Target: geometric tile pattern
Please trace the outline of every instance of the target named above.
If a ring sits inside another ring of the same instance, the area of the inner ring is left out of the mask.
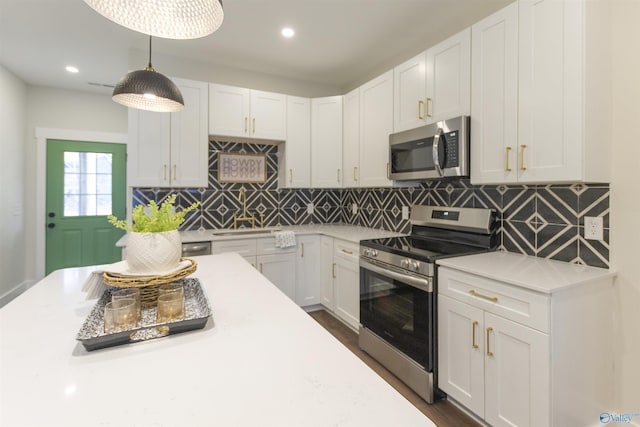
[[[243,209],[238,199],[241,188],[245,190],[248,211],[255,214],[258,222],[262,219],[265,226],[335,223],[345,223],[406,233],[410,233],[410,222],[402,219],[402,207],[417,205],[479,207],[495,209],[499,220],[500,248],[504,250],[568,262],[603,267],[609,267],[609,184],[539,185],[471,185],[467,178],[425,182],[415,187],[396,188],[314,189],[278,189],[278,146],[218,141],[209,141],[209,187],[194,189],[133,188],[133,206],[153,200],[159,203],[171,194],[177,194],[177,206],[184,207],[198,200],[201,204],[197,210],[189,214],[181,230],[232,228],[234,216]],[[218,152],[257,153],[265,154],[267,163],[267,181],[262,184],[234,184],[218,182]],[[584,216],[602,216],[604,224],[604,242],[584,239]],[[315,211],[309,215],[307,207],[312,202]],[[354,203],[358,210],[352,211]]]

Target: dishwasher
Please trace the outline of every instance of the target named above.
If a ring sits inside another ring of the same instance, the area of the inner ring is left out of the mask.
[[[187,257],[203,255],[208,255],[212,254],[211,243],[209,240],[204,242],[198,242],[182,243],[182,257]]]

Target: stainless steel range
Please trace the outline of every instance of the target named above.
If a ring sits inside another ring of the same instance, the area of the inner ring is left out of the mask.
[[[360,241],[360,323],[359,346],[402,380],[425,400],[430,403],[440,397],[437,386],[437,309],[436,305],[437,279],[436,259],[463,255],[492,250],[497,247],[497,224],[493,210],[488,209],[422,206],[413,206],[410,219],[412,225],[411,236]]]

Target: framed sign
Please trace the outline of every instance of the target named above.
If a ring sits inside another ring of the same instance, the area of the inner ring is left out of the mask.
[[[218,181],[222,183],[265,183],[267,178],[266,155],[262,154],[250,154],[226,153],[218,152]]]

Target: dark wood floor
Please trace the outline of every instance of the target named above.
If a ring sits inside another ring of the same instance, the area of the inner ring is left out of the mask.
[[[434,422],[438,427],[479,427],[480,425],[449,402],[445,400],[440,400],[433,404],[428,404],[414,392],[403,383],[374,359],[360,349],[358,345],[358,336],[355,332],[324,310],[309,313],[313,318],[383,378],[418,409]]]

